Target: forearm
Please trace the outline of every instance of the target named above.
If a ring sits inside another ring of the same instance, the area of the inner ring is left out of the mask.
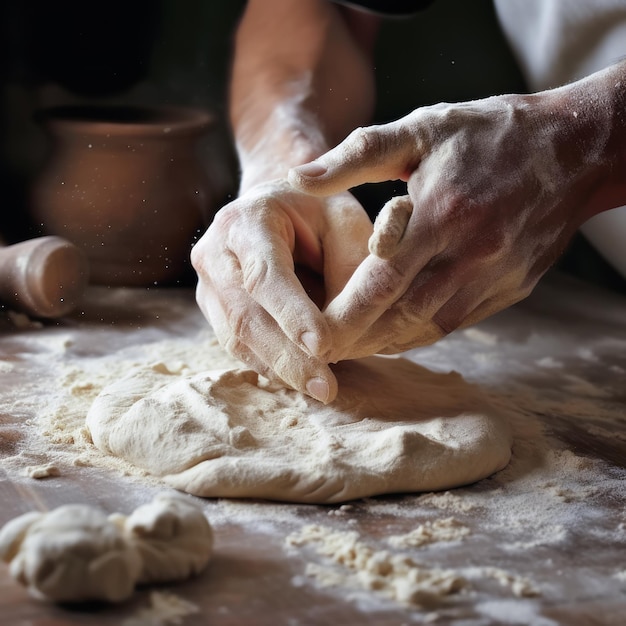
[[[242,171],[241,192],[259,182],[285,176],[289,168],[315,158],[339,141],[355,127],[369,122],[374,106],[374,77],[365,39],[369,38],[375,25],[371,22],[347,23],[336,6],[326,0],[250,0],[237,33],[230,94],[230,117]]]

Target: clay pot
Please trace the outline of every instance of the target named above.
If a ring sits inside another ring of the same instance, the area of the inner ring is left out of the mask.
[[[212,199],[207,169],[199,155],[198,141],[213,124],[212,115],[200,110],[171,108],[94,107],[55,107],[41,112],[37,117],[49,135],[50,154],[33,185],[31,197],[31,215],[40,227],[43,234],[63,236],[84,250],[90,265],[90,282],[97,284],[135,286],[173,283],[189,272],[189,252],[194,239],[212,214]]]

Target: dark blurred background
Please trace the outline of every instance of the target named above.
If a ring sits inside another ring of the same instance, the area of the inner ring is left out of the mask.
[[[0,11],[0,231],[10,242],[25,238],[35,233],[28,219],[28,188],[45,154],[45,139],[32,114],[42,107],[71,103],[124,104],[172,104],[198,106],[212,110],[219,122],[206,151],[217,194],[225,203],[237,190],[237,166],[226,120],[226,91],[233,33],[245,4],[244,0],[112,0],[102,3],[68,0],[1,0]],[[376,55],[376,71],[379,95],[376,121],[386,121],[401,116],[419,105],[473,99],[499,93],[525,91],[525,84],[498,26],[491,0],[437,0],[415,17],[385,20]],[[602,260],[581,240],[577,240],[573,249],[583,248],[583,262],[568,252],[561,265],[581,275]],[[371,215],[388,197],[402,190],[396,184],[359,189]],[[602,264],[602,273],[611,272]]]

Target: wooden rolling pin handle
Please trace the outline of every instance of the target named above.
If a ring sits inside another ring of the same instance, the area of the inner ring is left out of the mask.
[[[77,246],[62,238],[54,236],[46,236],[3,247],[0,241],[0,301],[9,307],[35,317],[46,318],[56,318],[67,314],[76,306],[81,299],[88,280],[88,263],[85,255]]]

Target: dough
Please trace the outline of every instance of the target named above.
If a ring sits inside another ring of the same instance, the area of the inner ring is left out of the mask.
[[[189,501],[168,495],[159,495],[152,502],[137,508],[128,518],[118,515],[111,517],[124,531],[138,549],[142,559],[143,565],[138,583],[169,582],[188,578],[199,573],[206,567],[211,555],[213,543],[213,535],[212,530],[201,510]]]
[[[10,574],[34,595],[59,602],[76,602],[96,600],[115,602],[128,599],[138,583],[169,582],[184,579],[203,570],[210,558],[213,540],[211,528],[200,508],[178,495],[160,494],[150,503],[139,507],[128,517],[117,513],[110,516],[90,506],[78,504],[62,506],[47,513],[31,512],[11,520],[0,531],[0,558],[10,564]]]
[[[495,412],[479,389],[465,382],[458,373],[434,373],[403,358],[372,357],[340,363],[334,368],[340,385],[337,400],[326,406],[295,391],[276,386],[249,370],[226,370],[187,375],[169,371],[162,363],[136,370],[103,390],[89,410],[86,421],[94,443],[104,453],[118,456],[162,478],[167,484],[198,496],[263,498],[293,502],[332,503],[381,494],[445,489],[477,481],[504,467],[510,459],[510,433],[506,421]]]
[[[140,556],[136,548],[128,542],[121,530],[110,522],[102,511],[83,505],[65,505],[47,513],[28,513],[7,523],[0,533],[0,555],[4,561],[10,562],[10,573],[13,578],[28,588],[33,595],[61,602],[95,600],[120,601],[129,597],[132,593],[142,565]]]

